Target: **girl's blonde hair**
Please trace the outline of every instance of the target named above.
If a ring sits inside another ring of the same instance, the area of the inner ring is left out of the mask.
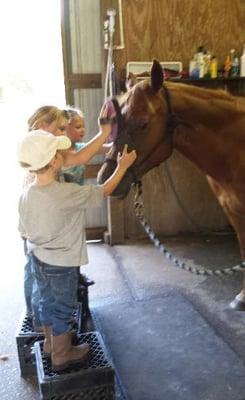
[[[34,113],[28,120],[28,126],[29,130],[32,130],[39,129],[42,124],[44,123],[49,125],[50,124],[55,121],[58,123],[61,118],[65,118],[68,119],[68,117],[65,111],[60,109],[55,106],[46,105],[48,106],[43,106],[37,109]]]
[[[84,115],[82,111],[80,109],[70,106],[68,106],[63,110],[67,116],[67,118],[69,122],[70,123],[72,119],[78,116],[82,119],[84,119]]]

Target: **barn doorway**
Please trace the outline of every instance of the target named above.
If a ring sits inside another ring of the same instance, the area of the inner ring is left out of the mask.
[[[62,107],[65,103],[65,95],[62,52],[60,0],[10,0],[0,4],[0,43],[1,53],[0,76],[0,99],[1,133],[2,148],[0,160],[1,176],[1,202],[0,213],[1,223],[0,238],[2,246],[1,261],[9,264],[9,257],[11,253],[11,268],[17,267],[16,275],[13,271],[13,276],[22,280],[24,261],[21,241],[17,229],[17,204],[22,182],[23,173],[17,164],[16,157],[16,145],[18,141],[25,133],[27,129],[27,119],[37,108],[45,104],[53,104]],[[6,291],[9,281],[9,268],[2,269],[1,281]]]

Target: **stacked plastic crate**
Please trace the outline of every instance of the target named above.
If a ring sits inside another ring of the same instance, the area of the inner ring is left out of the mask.
[[[36,359],[37,373],[40,393],[42,400],[66,400],[70,399],[75,400],[115,400],[114,375],[114,370],[112,362],[108,354],[102,338],[99,332],[94,331],[78,335],[78,343],[81,344],[85,342],[89,344],[90,348],[90,353],[87,362],[81,365],[74,365],[59,373],[52,371],[50,360],[44,357],[42,349],[42,342],[39,341],[35,342],[34,349]]]
[[[74,321],[73,328],[76,332],[74,345],[86,342],[90,345],[90,353],[86,364],[80,365],[78,364],[58,373],[53,372],[51,366],[50,362],[43,354],[43,343],[44,337],[43,333],[35,332],[33,328],[31,316],[23,315],[17,330],[16,338],[21,376],[25,378],[36,374],[41,398],[45,400],[112,400],[115,398],[114,375],[114,368],[100,333],[94,330],[95,326],[89,307],[88,294],[88,288],[93,282],[91,281],[87,284],[80,280],[78,292],[78,307],[74,314]]]
[[[33,352],[33,347],[35,342],[39,340],[43,340],[44,338],[43,333],[38,333],[34,331],[32,324],[32,318],[28,314],[24,314],[21,319],[18,327],[16,336],[17,348],[21,377],[26,378],[29,376],[36,375],[36,365],[35,358]]]

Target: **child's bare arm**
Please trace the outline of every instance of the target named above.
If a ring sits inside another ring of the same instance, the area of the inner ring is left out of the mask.
[[[129,153],[127,151],[127,145],[125,145],[123,151],[122,156],[119,152],[117,160],[117,166],[115,170],[112,175],[108,178],[102,186],[103,186],[104,190],[104,194],[105,196],[109,196],[115,189],[119,183],[129,167],[133,164],[136,158],[136,151],[134,150]]]
[[[99,133],[88,142],[82,149],[77,152],[71,151],[69,150],[63,153],[64,161],[64,166],[68,166],[83,165],[87,164],[90,159],[102,149],[102,146],[107,139],[111,131],[111,124],[107,122],[100,125],[100,129]],[[107,121],[107,111],[108,113],[107,105],[103,105],[100,113],[99,120],[99,124],[101,120]]]

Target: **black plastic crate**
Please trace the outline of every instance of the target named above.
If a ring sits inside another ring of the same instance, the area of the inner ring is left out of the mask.
[[[33,346],[36,341],[45,339],[43,333],[35,332],[32,324],[32,320],[31,316],[26,313],[22,315],[16,334],[16,339],[19,362],[21,376],[25,378],[32,375],[36,375],[35,357],[33,356],[32,351]],[[78,302],[78,307],[76,311],[74,311],[74,325],[73,329],[79,333],[84,332],[90,331],[94,330],[94,324],[93,319],[89,310],[87,301],[86,299],[85,304]],[[85,295],[87,299],[88,292],[86,287]],[[75,337],[74,339],[75,343],[76,343]]]
[[[26,377],[30,375],[35,375],[36,371],[35,358],[32,350],[33,346],[36,341],[45,339],[43,333],[35,332],[33,328],[32,321],[32,317],[25,313],[22,317],[16,332],[16,339],[18,356],[21,375],[22,377]]]
[[[114,370],[112,362],[109,356],[100,333],[95,331],[78,335],[78,339],[79,344],[87,342],[90,347],[90,354],[86,363],[82,365],[74,365],[61,372],[53,372],[51,366],[50,360],[44,357],[42,351],[42,342],[35,342],[34,349],[36,362],[38,381],[41,398],[45,400],[115,400],[114,377]]]
[[[33,346],[36,341],[44,341],[44,334],[41,332],[36,332],[33,327],[32,321],[32,317],[26,313],[22,317],[17,329],[16,338],[18,356],[21,376],[25,378],[29,376],[36,375],[36,361],[33,352]],[[81,312],[79,303],[78,310],[74,312],[74,330],[76,330],[81,326],[79,322],[81,317],[80,316]],[[89,321],[87,318],[87,324],[90,321],[90,326],[93,326],[92,317]],[[74,335],[74,341],[76,344],[76,338]],[[84,328],[85,326],[85,320],[84,322]]]
[[[79,274],[79,281],[77,293],[78,309],[77,327],[77,331],[81,333],[85,332],[89,332],[93,330],[95,330],[89,307],[89,287],[93,285],[94,285],[94,281],[89,279],[86,275],[82,274]]]
[[[95,330],[95,326],[92,315],[89,309],[90,308],[84,308],[84,304],[79,302],[78,304],[78,308],[74,317],[74,330],[76,330],[78,334],[81,333],[90,332]]]

